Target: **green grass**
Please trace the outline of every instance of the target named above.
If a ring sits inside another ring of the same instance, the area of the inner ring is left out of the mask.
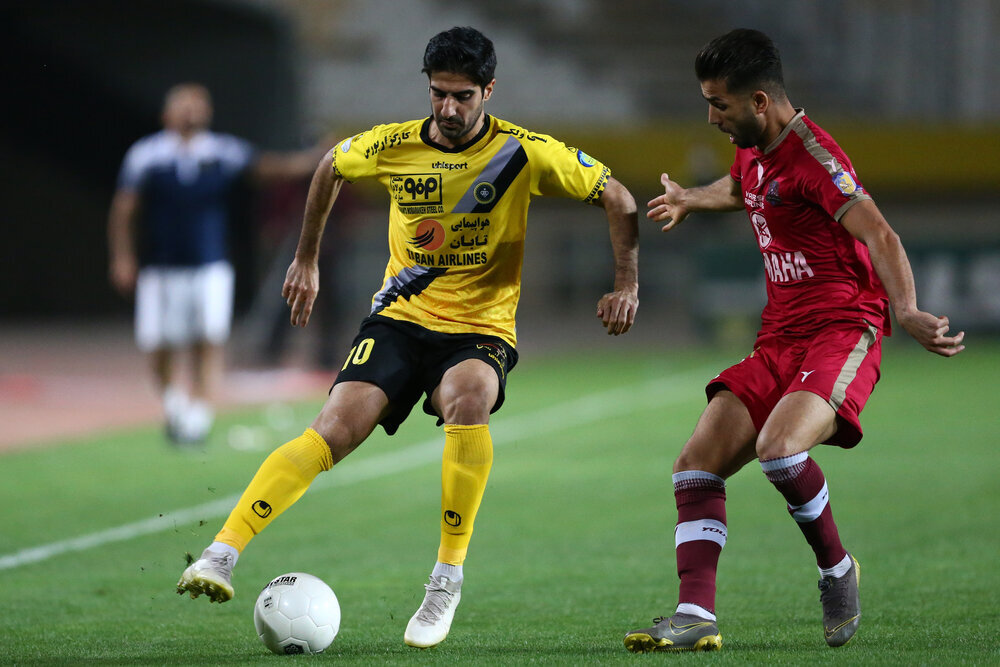
[[[728,664],[997,664],[1000,486],[997,482],[1000,401],[993,380],[1000,363],[1000,344],[976,344],[954,360],[935,358],[901,336],[886,348],[882,380],[863,416],[866,438],[854,452],[822,447],[814,453],[829,478],[833,508],[845,543],[862,562],[863,621],[859,634],[848,648],[829,650],[822,641],[815,570],[810,551],[756,464],[734,477],[729,484],[729,539],[720,568],[718,609],[725,646],[719,654],[697,656],[631,656],[620,644],[625,631],[671,610],[677,599],[672,536],[675,513],[669,474],[672,461],[703,407],[703,382],[743,354],[676,350],[525,355],[509,382],[507,406],[494,418],[495,462],[466,569],[463,600],[449,640],[429,652],[409,649],[401,643],[404,625],[419,603],[438,541],[439,463],[433,459],[387,476],[340,486],[328,483],[370,460],[442,438],[430,419],[415,413],[393,439],[379,432],[252,543],[235,571],[236,599],[222,606],[175,596],[173,589],[187,551],[199,553],[222,523],[219,515],[169,526],[165,530],[0,571],[0,663],[278,664],[282,660],[371,664],[647,664],[680,660]],[[0,556],[211,502],[240,493],[266,452],[231,449],[225,435],[232,425],[251,426],[268,449],[299,433],[319,407],[319,402],[286,407],[292,415],[265,421],[263,409],[225,416],[204,452],[179,452],[166,446],[157,427],[120,432],[0,457],[0,479],[5,509],[0,515]],[[275,575],[296,570],[320,575],[338,592],[344,616],[340,636],[324,655],[282,659],[265,652],[251,625],[257,590]],[[578,397],[608,391],[602,405],[576,406],[563,422],[539,411]],[[671,384],[649,385],[675,375]]]

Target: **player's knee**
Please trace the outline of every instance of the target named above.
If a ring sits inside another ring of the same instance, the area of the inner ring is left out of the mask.
[[[696,470],[705,471],[710,471],[709,469],[715,467],[710,462],[689,447],[685,447],[674,461],[673,469],[673,473],[683,472]]]
[[[334,464],[338,463],[355,449],[363,441],[365,434],[360,433],[351,424],[338,416],[334,415],[315,422],[312,427],[323,438],[330,450]]]
[[[756,444],[756,453],[759,460],[764,461],[794,455],[804,450],[800,443],[791,438],[785,436],[770,434],[766,430],[759,435]]]
[[[482,388],[470,388],[463,391],[455,390],[442,392],[440,409],[445,423],[454,424],[463,424],[467,425],[488,423],[491,405],[487,392]]]

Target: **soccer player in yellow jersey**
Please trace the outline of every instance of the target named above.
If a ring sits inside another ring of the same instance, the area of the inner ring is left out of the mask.
[[[483,106],[493,93],[496,59],[492,42],[473,28],[454,28],[432,37],[425,51],[422,71],[428,75],[432,116],[424,119],[378,126],[344,140],[327,154],[313,177],[295,259],[288,270],[283,290],[295,327],[307,325],[318,288],[317,255],[325,221],[343,183],[371,177],[381,182],[390,194],[389,259],[384,278],[321,413],[303,435],[275,450],[264,462],[211,545],[182,575],[177,590],[221,602],[232,598],[231,570],[248,541],[301,496],[316,476],[329,469],[360,445],[379,423],[392,435],[423,395],[423,410],[444,424],[441,542],[423,602],[406,627],[404,642],[415,647],[434,646],[446,638],[460,597],[464,562],[493,457],[488,416],[502,406],[507,375],[517,361],[515,324],[528,204],[533,195],[565,196],[602,207],[608,218],[615,268],[614,290],[598,299],[597,314],[610,335],[624,334],[632,326],[637,306],[637,220],[635,200],[602,163],[548,135],[534,133],[486,114]]]

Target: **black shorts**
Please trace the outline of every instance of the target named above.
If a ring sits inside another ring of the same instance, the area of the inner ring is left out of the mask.
[[[444,422],[431,405],[430,397],[448,369],[467,359],[480,359],[495,369],[499,382],[499,394],[491,412],[496,412],[504,403],[506,378],[517,362],[518,355],[515,349],[498,337],[478,334],[449,334],[432,331],[418,325],[377,315],[364,319],[347,360],[333,384],[350,381],[368,382],[381,388],[390,401],[390,413],[380,423],[389,435],[393,435],[422,395],[427,394],[422,406],[425,413],[438,417],[438,426]]]

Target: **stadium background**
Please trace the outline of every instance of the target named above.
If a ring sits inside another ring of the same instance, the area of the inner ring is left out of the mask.
[[[705,122],[705,108],[691,70],[694,53],[711,37],[735,26],[759,27],[773,36],[783,52],[790,98],[836,136],[910,251],[923,308],[947,314],[973,337],[1000,333],[1000,49],[995,40],[1000,10],[991,0],[829,3],[623,0],[512,0],[454,4],[440,0],[180,0],[172,3],[40,0],[0,3],[0,50],[11,101],[0,107],[0,179],[5,257],[0,266],[0,399],[1,445],[10,446],[98,429],[113,420],[137,423],[157,418],[146,367],[131,341],[131,304],[114,294],[106,279],[105,220],[120,160],[132,140],[157,129],[163,93],[173,83],[194,79],[208,84],[217,104],[214,128],[249,138],[262,148],[299,149],[329,132],[345,136],[380,122],[418,117],[428,112],[419,56],[429,36],[452,25],[477,25],[497,43],[498,90],[487,111],[575,144],[606,162],[642,204],[657,193],[661,170],[686,184],[714,179],[728,168],[732,147]],[[593,305],[612,277],[602,215],[567,202],[539,200],[530,223],[518,328],[523,352],[570,346],[597,353],[634,347],[662,349],[665,355],[692,344],[747,345],[764,295],[758,259],[742,215],[696,218],[668,236],[643,223],[639,319],[631,335],[608,342],[592,317]],[[337,306],[333,328],[288,332],[290,350],[274,364],[259,355],[266,327],[282,314],[276,286],[299,221],[305,185],[261,190],[246,186],[234,200],[233,254],[238,270],[238,310],[224,400],[235,403],[260,402],[316,392],[330,376],[312,373],[317,335],[351,336],[384,270],[385,195],[376,188],[356,187],[333,215],[330,245],[338,261],[321,296]]]

